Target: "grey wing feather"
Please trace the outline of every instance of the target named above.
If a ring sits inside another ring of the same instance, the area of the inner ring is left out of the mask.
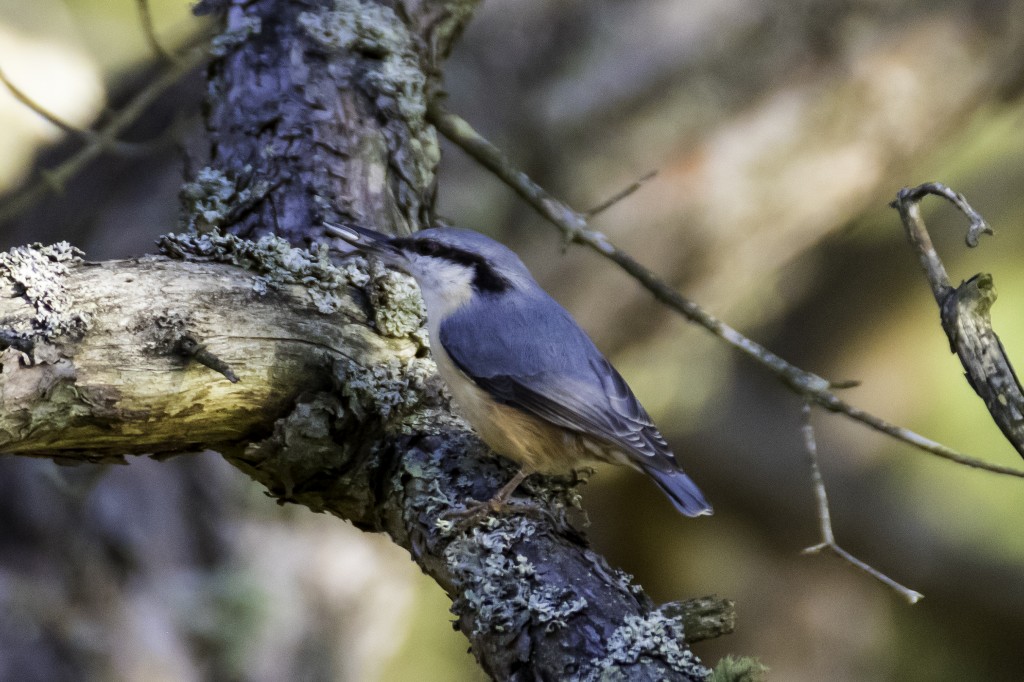
[[[456,365],[478,385],[503,403],[537,415],[562,427],[599,436],[628,452],[642,456],[636,464],[662,471],[676,470],[677,465],[666,443],[626,383],[564,309],[540,291],[533,294],[544,299],[531,301],[532,305],[513,306],[499,299],[486,302],[487,310],[480,311],[475,302],[451,315],[440,324],[440,342]]]
[[[514,305],[506,298],[494,297],[483,301],[477,300],[440,322],[438,341],[461,371],[497,400],[573,431],[599,436],[631,456],[631,460],[650,475],[679,511],[691,517],[709,514],[713,511],[694,482],[682,471],[667,444],[626,383],[564,309],[538,288],[529,294],[533,299]]]

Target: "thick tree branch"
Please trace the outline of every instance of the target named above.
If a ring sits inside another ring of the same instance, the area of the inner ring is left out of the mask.
[[[451,595],[460,628],[467,634],[482,665],[497,679],[518,679],[524,669],[542,679],[593,679],[612,670],[628,679],[701,679],[706,671],[686,647],[684,624],[689,618],[699,639],[731,631],[732,604],[711,601],[659,611],[628,577],[591,552],[567,516],[576,500],[572,489],[555,481],[536,483],[527,496],[539,516],[503,516],[469,529],[456,528],[447,517],[471,498],[486,499],[514,472],[507,462],[489,455],[465,424],[451,415],[429,360],[421,357],[422,319],[416,294],[403,277],[357,260],[341,271],[270,238],[257,245],[232,237],[168,237],[163,249],[187,261],[156,258],[98,264],[51,257],[49,249],[15,249],[0,305],[3,338],[20,340],[0,352],[0,448],[15,453],[97,461],[130,452],[171,452],[213,446],[278,498],[349,519],[363,529],[388,532]],[[196,339],[240,377],[237,383],[181,355],[179,345],[184,337]],[[390,339],[372,331],[352,281],[364,285],[369,300],[390,302],[374,309],[373,326],[401,335]]]
[[[0,288],[0,326],[11,340],[0,353],[0,451],[29,454],[56,454],[94,459],[127,453],[169,452],[234,446],[269,432],[274,420],[291,410],[298,394],[331,386],[322,368],[344,360],[367,366],[413,359],[418,349],[413,341],[381,337],[372,331],[350,285],[338,278],[333,289],[316,289],[267,279],[266,275],[225,264],[175,261],[156,257],[94,264],[79,262],[60,269],[49,258],[33,258],[45,249],[21,248],[18,272],[3,267],[12,254],[0,254],[0,276],[6,275],[7,286]],[[202,344],[207,357],[219,359],[239,380],[236,384],[182,352],[182,344]],[[78,327],[66,322],[67,334],[40,330],[38,307],[42,306],[52,320],[80,320]],[[26,292],[39,290],[43,282],[51,286],[50,303],[31,299]],[[333,310],[323,313],[326,296]]]

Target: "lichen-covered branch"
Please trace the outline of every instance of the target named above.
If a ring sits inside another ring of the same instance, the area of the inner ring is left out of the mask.
[[[977,246],[980,235],[993,232],[982,217],[958,194],[940,183],[927,183],[920,186],[901,190],[892,204],[899,212],[910,244],[916,250],[940,310],[941,324],[950,342],[951,350],[958,355],[970,385],[984,402],[992,417],[1007,439],[1020,454],[1024,457],[1024,392],[999,338],[992,327],[990,311],[996,297],[993,279],[989,274],[977,274],[954,288],[931,240],[920,212],[920,201],[930,193],[946,198],[967,216],[971,224],[965,241],[969,247]]]
[[[349,519],[363,529],[388,532],[450,594],[459,623],[482,665],[497,679],[518,679],[523,674],[544,679],[702,679],[708,672],[688,649],[685,624],[689,618],[699,638],[730,632],[734,617],[728,601],[656,608],[630,578],[591,552],[571,520],[576,492],[564,482],[538,480],[522,493],[537,515],[493,517],[467,529],[452,523],[449,515],[472,499],[486,499],[512,475],[512,465],[489,454],[464,423],[452,415],[431,361],[423,356],[423,319],[410,280],[356,258],[340,268],[271,237],[254,243],[231,236],[167,236],[162,244],[166,257],[88,265],[67,247],[26,247],[5,255],[0,320],[7,346],[0,354],[0,448],[10,452],[87,460],[115,459],[123,453],[170,452],[213,446],[278,498]],[[196,339],[240,380],[236,382],[180,354],[181,338]],[[356,284],[378,303],[369,314],[357,301]]]
[[[274,419],[290,410],[297,394],[329,385],[321,370],[331,362],[350,359],[365,364],[412,361],[418,348],[414,342],[380,337],[368,329],[364,311],[353,298],[355,270],[344,271],[320,264],[278,241],[269,240],[236,257],[248,270],[219,263],[188,262],[159,257],[94,264],[85,262],[67,245],[20,247],[0,256],[0,451],[29,454],[55,454],[96,459],[128,453],[174,452],[236,444],[265,432]],[[237,384],[181,351],[185,339],[202,346],[206,357],[216,359],[238,379]],[[287,254],[288,262],[274,262]]]

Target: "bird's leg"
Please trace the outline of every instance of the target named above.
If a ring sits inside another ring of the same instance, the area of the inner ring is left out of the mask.
[[[532,469],[523,466],[486,504],[493,512],[499,512],[503,509],[508,506],[508,499],[524,480],[533,473]]]
[[[540,511],[531,505],[510,504],[509,499],[514,491],[534,472],[530,467],[522,467],[490,500],[483,502],[469,500],[466,508],[462,510],[453,510],[446,515],[461,519],[459,526],[471,524],[480,518],[492,514],[499,514],[511,509],[528,513],[535,513]]]

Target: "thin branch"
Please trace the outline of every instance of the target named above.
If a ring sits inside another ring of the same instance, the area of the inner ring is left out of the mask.
[[[897,582],[868,564],[855,557],[837,544],[833,531],[826,489],[820,469],[815,435],[811,419],[811,402],[805,402],[802,409],[803,421],[802,429],[806,451],[809,457],[813,485],[815,492],[822,542],[804,549],[803,554],[817,554],[827,549],[840,558],[891,588],[907,600],[911,605],[923,598],[922,594]]]
[[[588,229],[585,217],[548,193],[525,174],[514,167],[511,162],[500,150],[474,130],[464,119],[447,110],[435,99],[428,108],[428,117],[441,133],[505,182],[545,218],[561,229],[567,240],[587,246],[617,264],[653,294],[655,298],[707,330],[769,370],[794,392],[830,411],[843,414],[893,438],[940,457],[974,468],[1024,479],[1024,470],[995,465],[947,447],[905,428],[893,425],[838,398],[830,389],[838,387],[824,378],[793,365],[712,315],[681,294],[627,254],[615,247],[603,233]]]
[[[102,151],[113,153],[123,156],[138,156],[152,152],[152,145],[148,143],[132,143],[106,137],[94,130],[73,125],[64,120],[44,107],[29,96],[9,79],[4,71],[0,68],[0,81],[18,101],[51,124],[67,134],[77,137],[86,143],[94,143],[102,145]]]
[[[164,49],[157,38],[148,0],[136,0],[139,12],[140,23],[147,43],[154,54],[163,61],[173,64],[177,61],[176,57]]]
[[[627,187],[613,195],[601,203],[585,212],[584,214],[587,219],[590,219],[605,211],[617,203],[627,198],[637,191],[647,182],[657,175],[657,170],[652,170],[637,180]]]
[[[87,144],[81,149],[52,170],[44,171],[40,180],[0,205],[0,223],[4,223],[16,217],[51,192],[60,192],[68,181],[77,175],[92,161],[105,152],[128,143],[118,143],[117,136],[138,119],[151,104],[165,91],[180,80],[182,76],[200,65],[208,57],[205,44],[187,52],[176,62],[139,92],[124,108],[114,113],[102,128],[89,134]],[[148,147],[151,143],[141,143],[141,146]]]
[[[818,462],[816,439],[811,421],[811,403],[805,402],[802,409],[803,420],[802,431],[806,449],[810,458],[812,481],[816,498],[820,529],[823,543],[827,545],[835,545],[835,539],[832,527],[829,505],[825,486]]]
[[[996,297],[993,280],[989,274],[978,274],[954,288],[932,242],[920,212],[920,201],[931,193],[951,201],[971,222],[966,238],[967,247],[977,246],[981,234],[992,234],[992,229],[961,195],[938,183],[927,183],[920,186],[901,190],[891,205],[898,210],[911,246],[916,250],[940,311],[941,324],[950,342],[951,350],[958,355],[969,383],[985,404],[993,419],[1008,440],[1020,454],[1024,457],[1024,392],[999,338],[992,326],[990,311]]]
[[[15,99],[54,126],[66,133],[74,135],[84,135],[86,131],[65,121],[42,106],[18,87],[9,79],[4,71],[0,68],[0,80]]]

